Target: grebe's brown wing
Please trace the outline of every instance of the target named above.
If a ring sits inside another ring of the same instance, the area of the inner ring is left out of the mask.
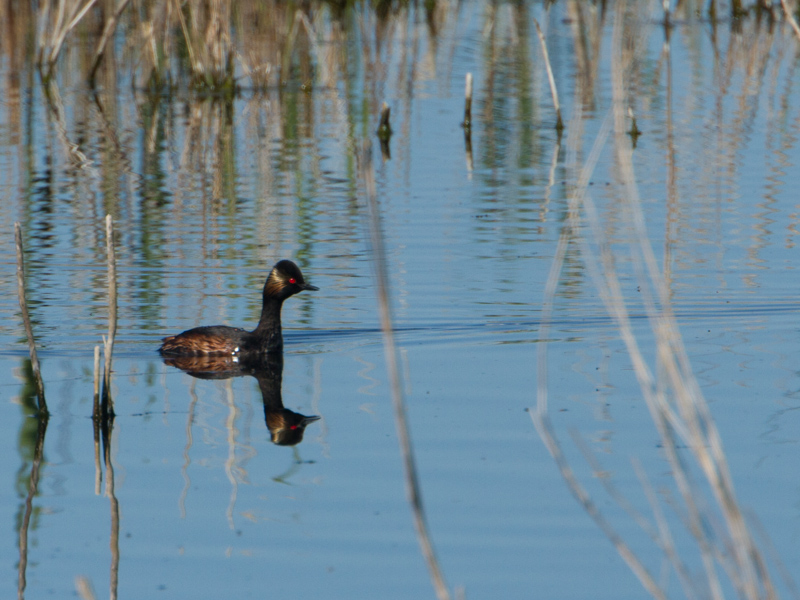
[[[243,336],[247,333],[244,329],[225,326],[208,326],[194,328],[173,336],[164,337],[160,352],[164,355],[231,355],[238,352]]]

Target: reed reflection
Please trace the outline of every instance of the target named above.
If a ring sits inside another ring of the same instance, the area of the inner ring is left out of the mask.
[[[306,416],[284,407],[282,399],[282,386],[283,354],[278,352],[250,357],[238,357],[219,355],[164,357],[164,363],[182,370],[191,376],[201,379],[225,379],[242,376],[253,376],[258,382],[263,401],[265,421],[271,435],[271,440],[275,445],[292,446],[299,444],[303,439],[305,429],[309,424],[319,420],[320,416]]]
[[[42,414],[38,412],[36,402],[38,384],[30,361],[26,359],[21,370],[24,382],[20,398],[20,403],[23,409],[24,419],[19,435],[18,448],[23,462],[17,474],[17,489],[20,496],[25,495],[24,503],[20,505],[17,518],[19,559],[18,564],[18,598],[23,599],[27,585],[28,543],[30,528],[38,529],[38,520],[42,509],[34,504],[34,500],[39,494],[39,484],[44,452],[44,441],[49,419],[46,413]],[[29,418],[35,415],[39,418]],[[26,470],[30,464],[30,471]]]

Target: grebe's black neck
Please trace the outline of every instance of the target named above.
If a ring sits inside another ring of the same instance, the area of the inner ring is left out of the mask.
[[[281,310],[283,302],[283,298],[277,298],[268,294],[265,287],[263,306],[260,319],[258,324],[248,337],[259,347],[251,349],[263,352],[281,352],[283,348],[282,330],[281,323]]]

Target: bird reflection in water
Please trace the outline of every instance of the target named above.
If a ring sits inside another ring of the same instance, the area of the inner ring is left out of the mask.
[[[285,408],[282,401],[282,382],[283,356],[280,352],[253,357],[236,357],[221,355],[180,356],[163,357],[164,363],[178,368],[194,377],[202,379],[224,379],[247,375],[255,377],[258,381],[264,407],[265,421],[271,435],[271,441],[277,445],[292,446],[301,442],[307,425],[320,419],[320,416],[305,416]]]

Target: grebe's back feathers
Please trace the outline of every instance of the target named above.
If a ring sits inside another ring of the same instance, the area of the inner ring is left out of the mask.
[[[191,329],[176,335],[164,337],[160,352],[164,355],[232,355],[238,353],[244,342],[245,335],[249,332],[243,329],[219,325],[217,326],[204,326]]]

